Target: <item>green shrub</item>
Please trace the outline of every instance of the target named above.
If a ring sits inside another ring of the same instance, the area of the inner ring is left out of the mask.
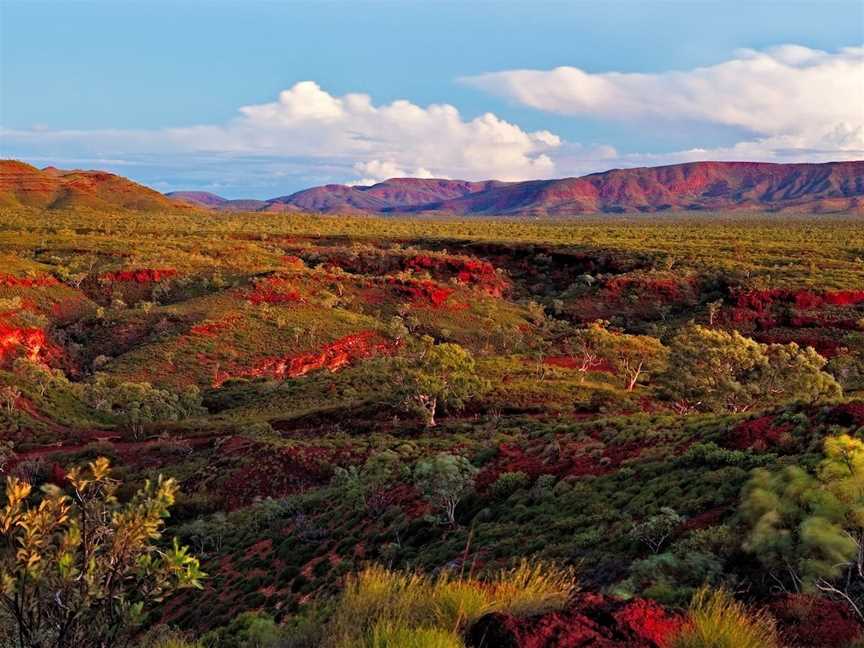
[[[527,488],[530,484],[530,478],[526,473],[520,471],[516,472],[508,472],[502,473],[494,483],[490,486],[490,491],[493,496],[500,499],[505,499],[519,490]]]

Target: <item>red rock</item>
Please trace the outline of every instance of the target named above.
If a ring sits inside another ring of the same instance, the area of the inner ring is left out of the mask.
[[[41,362],[47,361],[56,351],[47,338],[43,330],[36,328],[23,328],[9,326],[0,322],[0,363],[18,356],[22,355],[34,361]]]
[[[627,602],[595,594],[581,594],[565,610],[523,618],[519,618],[506,614],[489,614],[478,620],[469,630],[466,637],[466,644],[471,648],[663,648],[671,637],[678,632],[683,622],[681,617],[670,613],[653,601],[635,599]]]
[[[57,285],[60,283],[54,276],[46,275],[35,277],[18,277],[7,274],[0,274],[0,286],[13,287],[49,287]]]
[[[98,278],[105,283],[137,283],[141,284],[161,281],[175,276],[179,273],[174,269],[168,268],[157,269],[146,268],[142,269],[127,270],[105,273]]]
[[[246,299],[253,304],[282,304],[299,302],[303,301],[299,291],[293,289],[287,280],[278,278],[269,278],[258,283],[253,290],[246,294]]]
[[[391,353],[398,344],[385,340],[373,331],[362,331],[344,337],[322,346],[319,350],[282,357],[265,358],[249,369],[238,372],[235,376],[244,377],[264,376],[281,379],[301,377],[313,371],[325,369],[334,372],[340,370],[354,361],[378,355]],[[232,376],[226,373],[219,376],[215,382],[217,386]]]

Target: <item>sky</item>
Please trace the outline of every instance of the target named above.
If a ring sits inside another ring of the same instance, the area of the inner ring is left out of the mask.
[[[612,0],[596,1],[294,0],[0,0],[0,156],[64,168],[97,168],[119,173],[163,191],[203,189],[231,198],[270,198],[324,183],[368,184],[400,176],[514,180],[572,176],[615,168],[715,159],[789,162],[864,159],[864,0]]]

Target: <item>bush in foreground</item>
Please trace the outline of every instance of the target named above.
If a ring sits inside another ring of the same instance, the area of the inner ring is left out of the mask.
[[[750,610],[725,590],[711,590],[705,588],[698,590],[691,603],[688,621],[679,635],[672,640],[670,648],[779,648],[780,644],[772,617],[763,611],[754,612]]]
[[[487,581],[443,572],[435,577],[420,574],[391,571],[381,567],[371,567],[348,580],[329,627],[330,646],[341,648],[412,646],[428,648],[462,646],[461,633],[471,622],[490,612],[505,612],[516,615],[535,614],[562,608],[576,589],[573,571],[540,564],[523,562],[515,568],[503,571]]]

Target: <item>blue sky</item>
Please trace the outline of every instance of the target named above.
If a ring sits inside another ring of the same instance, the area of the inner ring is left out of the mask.
[[[849,103],[864,98],[860,48],[864,40],[864,3],[857,1],[691,1],[521,2],[368,1],[266,2],[260,1],[2,0],[0,14],[0,153],[47,165],[107,168],[163,189],[209,189],[228,196],[270,197],[322,182],[371,182],[393,174],[510,179],[571,175],[612,167],[743,156],[771,160],[862,158],[864,115]],[[368,95],[369,106],[344,99],[351,94]],[[428,106],[447,104],[458,113],[430,111]]]

